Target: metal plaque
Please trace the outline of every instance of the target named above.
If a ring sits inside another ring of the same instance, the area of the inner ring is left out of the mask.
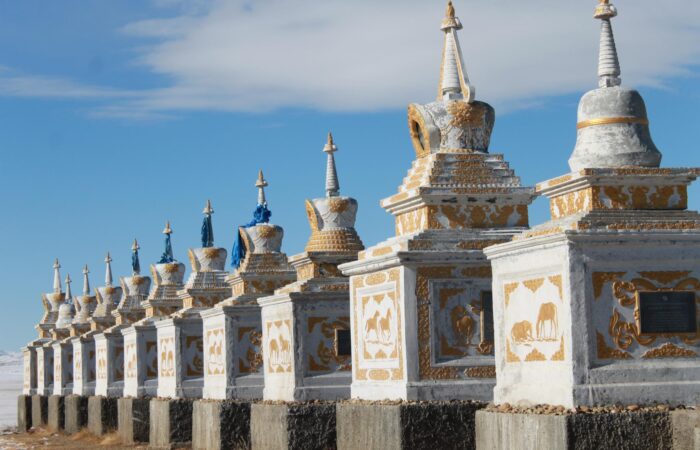
[[[697,334],[696,300],[694,291],[638,291],[637,296],[637,303],[638,325],[640,334]]]
[[[351,356],[351,335],[350,330],[346,329],[335,329],[335,346],[336,356]]]
[[[483,342],[494,343],[494,325],[493,308],[492,291],[482,291],[481,297],[482,303],[482,308],[480,316],[481,340]]]

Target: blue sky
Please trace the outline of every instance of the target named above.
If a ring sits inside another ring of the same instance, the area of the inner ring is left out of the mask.
[[[143,268],[161,254],[164,220],[172,220],[175,256],[186,262],[186,248],[198,246],[202,209],[208,197],[213,201],[216,244],[231,249],[236,226],[249,220],[257,198],[254,183],[258,168],[265,170],[273,222],[285,227],[284,250],[290,255],[301,252],[309,233],[303,199],[323,195],[325,158],[322,149],[327,131],[332,130],[340,151],[336,154],[342,193],[359,199],[358,229],[367,246],[393,235],[393,219],[378,206],[379,200],[395,193],[414,156],[408,134],[405,107],[412,102],[428,103],[436,96],[441,42],[439,24],[445,6],[440,2],[388,0],[379,5],[369,0],[342,1],[142,0],[82,1],[0,0],[0,235],[2,303],[7,313],[0,316],[4,350],[17,349],[36,335],[33,327],[42,315],[40,293],[51,290],[53,258],[58,257],[75,282],[73,292],[81,291],[81,266],[90,265],[92,287],[103,284],[105,251],[112,251],[115,276],[128,275],[132,239],[139,238]],[[457,0],[455,6],[466,27],[459,36],[477,98],[493,103],[498,113],[491,151],[503,154],[527,185],[568,172],[567,160],[575,142],[576,106],[581,93],[596,86],[595,67],[599,25],[590,18],[595,1],[570,3],[552,0],[478,2]],[[700,7],[696,0],[676,0],[662,10],[652,0],[620,0],[615,26],[625,85],[638,87],[647,101],[653,138],[664,155],[663,166],[700,166],[697,145],[700,104],[699,74]],[[531,209],[531,224],[548,219],[546,200],[539,199]],[[692,188],[690,207],[700,208],[700,189]]]

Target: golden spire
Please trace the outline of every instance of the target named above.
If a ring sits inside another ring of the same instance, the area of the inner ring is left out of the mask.
[[[455,11],[452,1],[448,1],[447,7],[446,10],[446,18],[455,18]],[[607,1],[605,0],[600,0],[603,1]]]
[[[455,14],[455,9],[450,0],[447,6],[446,15],[441,24],[441,30],[445,33],[443,52],[440,71],[440,77],[438,93],[438,101],[456,100],[462,99],[470,103],[474,100],[475,94],[475,88],[470,84],[465,64],[464,63],[457,35],[457,31],[463,28],[459,19]]]

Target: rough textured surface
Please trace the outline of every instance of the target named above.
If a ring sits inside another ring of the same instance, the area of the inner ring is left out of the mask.
[[[150,416],[149,439],[149,446],[153,448],[171,448],[177,446],[181,446],[188,445],[192,439],[192,407],[193,401],[186,399],[161,399],[159,398],[150,400]]]
[[[48,397],[40,395],[32,395],[32,408],[31,406],[32,413],[32,427],[40,427],[46,424],[48,419]]]
[[[315,402],[311,403],[296,403],[278,404],[264,403],[251,405],[251,445],[253,449],[267,449],[271,448],[315,450],[336,449],[336,417],[335,404],[328,402]]]
[[[337,404],[337,445],[339,449],[475,449],[475,412],[486,405],[480,403],[455,401],[450,402],[400,403],[393,404],[342,402]]]
[[[192,448],[197,449],[249,449],[251,444],[251,429],[250,425],[251,415],[251,403],[230,400],[224,401],[198,400],[193,403],[192,430]]]
[[[72,434],[77,433],[87,426],[88,422],[88,397],[77,395],[70,395],[65,397],[65,432],[68,434]]]
[[[562,415],[501,413],[489,411],[478,411],[476,417],[476,426],[477,450],[509,450],[513,448],[524,450],[583,450],[609,448],[624,450],[653,449],[673,449],[686,447],[674,447],[672,420],[670,412],[656,412],[644,411],[613,413],[589,414],[578,413]]]
[[[91,433],[97,436],[101,436],[117,429],[117,399],[100,396],[91,396],[88,400],[88,428]]]
[[[118,399],[118,433],[123,443],[128,444],[133,444],[137,442],[148,442],[149,436],[150,398],[128,398],[122,398]]]
[[[19,395],[17,401],[17,427],[20,432],[27,432],[32,425],[32,417],[31,413],[32,409],[32,401],[31,396],[25,395]]]
[[[63,430],[65,423],[65,406],[64,397],[60,395],[51,395],[48,400],[48,428],[53,431]]]
[[[671,418],[673,450],[694,450],[696,445],[695,442],[695,431],[696,427],[700,426],[700,411],[696,410],[678,410],[671,411]]]

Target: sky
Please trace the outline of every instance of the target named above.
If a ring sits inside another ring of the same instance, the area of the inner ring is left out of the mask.
[[[309,234],[303,200],[324,195],[325,133],[332,131],[339,149],[336,157],[342,193],[359,200],[357,228],[367,246],[393,236],[393,218],[379,207],[379,200],[395,194],[414,157],[407,126],[406,105],[435,100],[442,42],[439,26],[446,5],[440,0],[352,0],[64,0],[60,2],[0,0],[0,283],[5,314],[0,314],[1,350],[15,350],[36,336],[34,326],[42,316],[41,293],[51,291],[53,259],[60,258],[62,278],[71,273],[74,295],[82,290],[82,266],[89,264],[92,287],[104,284],[104,253],[112,252],[114,277],[130,275],[130,248],[134,237],[140,241],[142,268],[156,261],[164,248],[162,230],[167,219],[172,222],[175,257],[187,262],[186,248],[198,246],[202,212],[208,198],[213,202],[215,243],[230,250],[237,226],[250,220],[257,196],[254,181],[260,168],[269,182],[267,194],[273,222],[285,228],[284,251],[291,256],[302,251]],[[567,160],[574,146],[577,102],[585,91],[595,88],[599,24],[591,18],[596,1],[529,0],[455,0],[456,11],[465,26],[459,35],[469,75],[478,99],[493,104],[498,114],[490,151],[503,154],[527,186],[568,172]],[[700,3],[696,0],[617,0],[620,15],[613,22],[622,68],[623,85],[639,89],[647,103],[653,138],[664,156],[663,167],[700,166],[697,138],[700,121]],[[531,225],[548,220],[547,199],[537,199],[531,208]],[[690,189],[690,209],[700,209],[700,187]]]

